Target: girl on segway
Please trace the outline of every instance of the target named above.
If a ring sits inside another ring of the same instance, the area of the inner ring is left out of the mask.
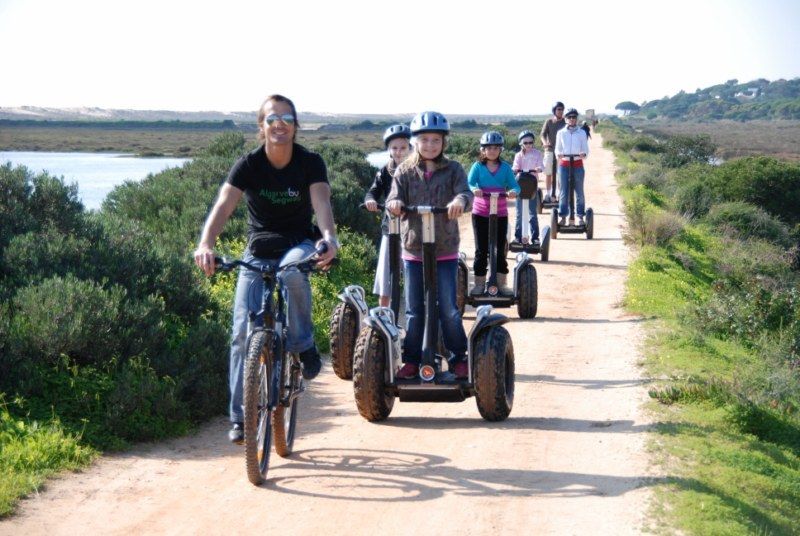
[[[456,289],[459,243],[458,217],[470,209],[473,196],[467,184],[466,174],[459,163],[444,156],[449,128],[448,120],[440,113],[427,111],[416,115],[409,126],[414,139],[414,149],[409,158],[400,164],[394,174],[390,193],[387,199],[387,207],[391,213],[401,217],[402,256],[404,265],[407,329],[403,345],[403,365],[396,374],[396,378],[407,379],[416,377],[419,371],[425,322],[425,311],[422,257],[422,224],[420,215],[403,213],[403,206],[448,206],[448,214],[435,215],[438,307],[444,344],[450,353],[449,368],[459,379],[468,378],[467,339],[456,300]]]
[[[389,162],[378,171],[372,185],[367,192],[364,199],[364,204],[368,211],[376,212],[379,210],[378,205],[381,199],[388,197],[391,187],[393,175],[399,165],[408,155],[410,148],[411,129],[405,124],[397,124],[387,128],[383,136],[384,145],[390,156]],[[373,293],[379,296],[379,306],[389,307],[390,299],[388,218],[384,216],[381,227],[382,235],[374,284]]]
[[[543,159],[542,154],[539,150],[535,148],[535,135],[530,130],[524,130],[518,136],[518,141],[520,145],[520,151],[515,154],[512,166],[513,173],[528,172],[536,176],[538,185],[538,174],[543,168]],[[529,207],[531,236],[530,240],[534,242],[539,239],[539,229],[536,206],[536,198],[528,199]],[[528,244],[528,237],[522,237],[522,206],[523,200],[519,197],[516,202],[515,235],[515,241]]]
[[[488,267],[489,245],[489,199],[483,198],[483,193],[508,192],[509,198],[513,198],[521,191],[511,167],[500,158],[504,142],[503,135],[494,131],[488,131],[481,136],[479,161],[474,163],[468,175],[468,184],[475,196],[472,218],[474,237],[476,246],[473,269],[475,276],[475,284],[470,293],[475,295],[483,294],[485,286]],[[502,294],[510,291],[505,287],[508,271],[508,265],[505,257],[508,220],[506,199],[501,197],[498,201],[498,220],[496,241],[498,254],[495,268],[497,275],[497,283]]]

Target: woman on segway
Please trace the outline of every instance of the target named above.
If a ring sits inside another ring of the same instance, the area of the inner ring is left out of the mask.
[[[377,213],[380,200],[388,197],[391,187],[393,175],[399,165],[408,155],[410,148],[411,131],[406,124],[397,124],[387,128],[383,136],[384,145],[390,156],[389,162],[378,171],[372,185],[367,192],[364,199],[364,204],[367,210]],[[379,296],[379,305],[388,308],[390,301],[388,218],[384,216],[381,227],[382,233],[373,293]]]
[[[504,142],[503,135],[494,131],[488,131],[481,136],[479,161],[474,163],[468,175],[468,184],[475,196],[472,218],[474,237],[476,246],[473,269],[475,276],[475,284],[470,293],[475,295],[483,294],[485,287],[489,253],[489,200],[483,197],[483,193],[508,192],[509,198],[513,198],[521,191],[511,167],[500,158]],[[505,252],[508,221],[506,198],[499,198],[497,207],[498,211],[496,244],[498,252]],[[501,293],[509,293],[506,283],[508,271],[508,265],[504,254],[497,254],[495,268],[497,276],[497,283]]]
[[[467,339],[456,300],[456,277],[458,266],[459,237],[458,217],[470,209],[473,196],[468,187],[465,172],[459,163],[444,156],[449,128],[448,120],[440,113],[427,111],[416,115],[409,126],[414,139],[414,150],[407,160],[400,164],[394,174],[391,190],[387,199],[387,207],[393,215],[402,216],[401,224],[402,256],[404,263],[407,329],[403,345],[403,365],[396,374],[396,378],[407,379],[417,377],[422,354],[422,342],[425,323],[425,313],[422,259],[422,238],[421,217],[416,214],[404,214],[402,208],[407,205],[447,206],[449,213],[435,216],[438,306],[444,344],[450,353],[449,368],[457,378],[468,378]]]
[[[570,226],[575,225],[575,215],[569,202],[569,186],[568,182],[569,171],[571,166],[576,205],[575,209],[577,213],[579,226],[585,224],[584,168],[583,161],[588,155],[589,151],[586,132],[577,125],[578,113],[576,109],[571,108],[566,112],[567,126],[557,132],[555,152],[559,162],[559,180],[560,188],[559,211],[559,226],[565,225],[565,216],[569,212]]]
[[[523,172],[528,172],[537,177],[537,185],[538,183],[538,174],[543,168],[543,161],[542,154],[539,150],[535,148],[535,135],[530,130],[524,130],[518,136],[518,141],[520,145],[520,151],[515,154],[512,169],[515,174]],[[539,229],[536,206],[536,199],[532,198],[528,200],[530,219],[530,224],[531,234],[530,241],[534,242],[539,239]],[[528,237],[522,237],[522,209],[523,199],[518,198],[516,204],[515,233],[515,242],[528,244]]]

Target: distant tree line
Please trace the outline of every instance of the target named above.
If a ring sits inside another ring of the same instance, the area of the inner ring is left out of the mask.
[[[625,115],[632,114],[642,115],[649,119],[657,118],[706,120],[711,119],[728,119],[742,121],[760,119],[800,119],[800,77],[789,80],[782,79],[771,82],[765,79],[758,79],[743,84],[734,79],[703,89],[697,89],[693,94],[682,91],[673,96],[645,102],[640,106],[630,101],[621,102],[614,108],[623,111]]]
[[[179,120],[159,121],[126,120],[106,121],[89,120],[81,121],[59,120],[22,120],[0,119],[0,127],[36,127],[57,128],[61,127],[78,128],[104,129],[117,130],[121,129],[142,130],[207,130],[230,131],[257,131],[255,123],[242,124],[236,123],[232,120],[212,121],[183,121]]]

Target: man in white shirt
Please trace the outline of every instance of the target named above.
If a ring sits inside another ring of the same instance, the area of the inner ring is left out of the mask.
[[[576,109],[570,108],[565,115],[567,126],[557,132],[555,152],[558,159],[559,187],[560,185],[559,212],[560,217],[559,225],[565,225],[565,217],[568,211],[572,210],[569,201],[569,187],[568,180],[571,165],[572,170],[576,205],[575,210],[578,216],[578,225],[584,225],[585,209],[584,182],[585,171],[583,165],[583,161],[589,153],[588,140],[585,131],[578,126],[578,113]],[[575,225],[575,212],[569,212],[570,225]]]

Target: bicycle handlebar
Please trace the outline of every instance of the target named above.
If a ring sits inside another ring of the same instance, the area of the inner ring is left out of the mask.
[[[215,269],[226,272],[234,270],[238,265],[254,272],[273,274],[293,267],[297,267],[304,271],[314,271],[317,257],[327,252],[328,248],[328,244],[324,242],[311,253],[300,259],[278,267],[271,263],[263,267],[254,265],[240,259],[231,260],[223,257],[214,256]],[[336,259],[332,261],[335,263]]]

